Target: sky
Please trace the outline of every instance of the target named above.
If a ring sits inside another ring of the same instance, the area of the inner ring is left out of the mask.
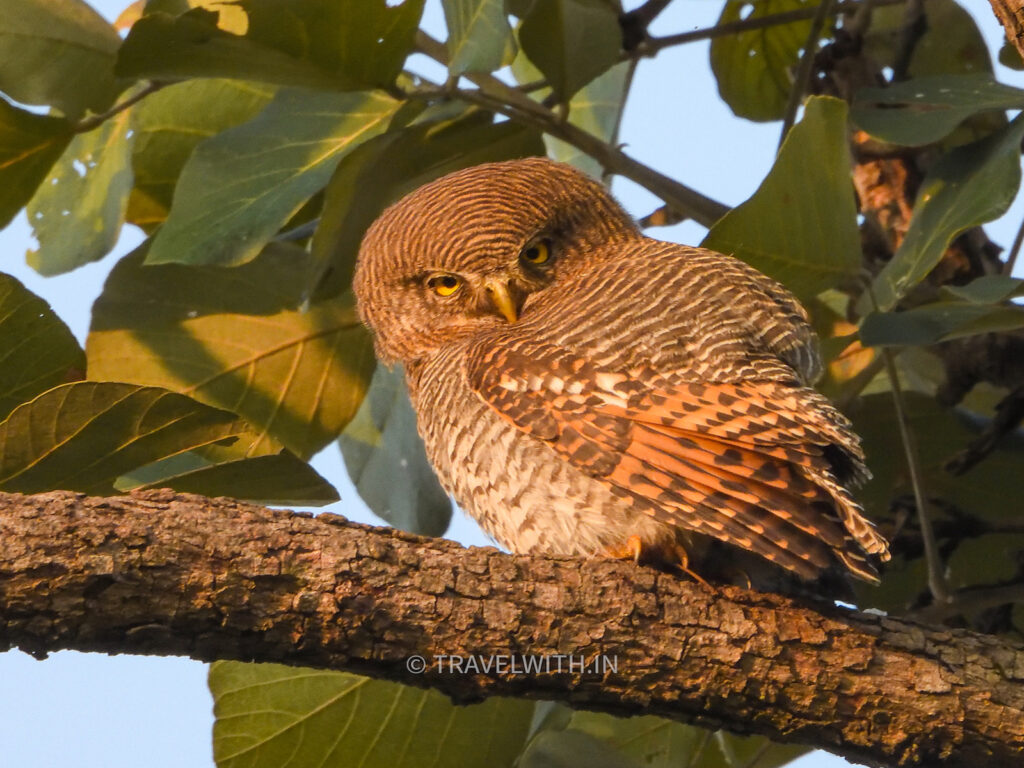
[[[211,766],[212,703],[205,684],[206,666],[186,659],[103,655],[61,652],[40,663],[19,651],[0,654],[0,752],[6,765],[45,768],[73,765],[88,768]],[[720,99],[708,65],[707,41],[674,47],[640,64],[622,125],[621,140],[630,155],[724,203],[735,206],[751,195],[771,166],[780,132],[780,123],[759,124],[736,119]],[[49,302],[83,343],[91,307],[112,264],[142,240],[138,231],[128,227],[114,253],[104,260],[59,277],[42,279],[25,265],[24,253],[35,244],[23,215],[0,233],[0,270],[12,274]],[[722,0],[675,0],[651,30],[658,35],[712,26],[722,9]],[[313,460],[317,470],[337,487],[343,500],[328,508],[359,522],[382,523],[363,506],[349,482],[337,451],[332,445]],[[654,196],[629,181],[617,179],[612,189],[633,215],[643,216],[659,205]],[[987,0],[960,0],[977,21],[993,51],[1003,35]],[[1003,218],[985,228],[994,241],[1008,248],[1024,216],[1023,195]],[[474,522],[457,511],[447,536],[468,545],[489,544]],[[653,233],[663,239],[698,245],[706,232],[702,226],[687,222]],[[841,768],[847,761],[817,752],[791,765],[801,768]],[[425,22],[429,31],[441,40],[445,36],[439,0],[428,0]],[[113,20],[128,0],[94,0],[91,4],[107,18]],[[997,79],[1024,88],[1024,74],[997,65]]]

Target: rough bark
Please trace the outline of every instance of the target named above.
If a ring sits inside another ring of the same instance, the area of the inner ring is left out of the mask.
[[[529,696],[625,715],[643,712],[821,747],[859,761],[884,765],[1005,766],[1019,764],[1024,746],[1024,649],[998,638],[832,608],[732,588],[712,589],[626,562],[515,556],[348,522],[337,516],[274,511],[226,500],[161,492],[98,499],[65,492],[28,496],[0,494],[0,649],[20,648],[41,657],[58,649],[190,656],[199,660],[242,659],[341,669],[442,690],[462,703],[493,695]],[[602,674],[452,674],[431,660],[443,655],[571,655],[615,660]],[[415,654],[427,660],[426,674],[412,674],[406,660]]]
[[[1004,27],[1007,41],[1015,47],[1024,60],[1024,2],[1020,0],[990,0],[994,13]]]

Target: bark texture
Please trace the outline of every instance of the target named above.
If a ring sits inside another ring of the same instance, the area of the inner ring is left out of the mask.
[[[1024,2],[1020,0],[990,0],[994,12],[1004,27],[1007,41],[1013,44],[1024,60]]]
[[[462,703],[493,695],[529,696],[625,715],[641,712],[821,747],[859,761],[883,765],[1019,766],[1024,746],[1024,648],[993,637],[851,612],[733,588],[713,589],[628,563],[519,556],[350,523],[335,515],[312,516],[159,491],[118,498],[91,498],[64,492],[27,496],[0,494],[0,649],[21,648],[40,657],[59,649],[191,656],[199,660],[242,659],[341,669],[442,690]],[[432,661],[443,655],[554,654],[616,659],[615,670],[542,674],[452,674]],[[405,661],[414,654],[425,658],[428,671],[413,675]]]

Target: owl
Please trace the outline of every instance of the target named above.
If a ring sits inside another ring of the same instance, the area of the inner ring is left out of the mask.
[[[849,421],[810,386],[822,371],[816,341],[803,308],[783,286],[730,255],[648,239],[602,185],[565,164],[534,158],[476,166],[428,183],[387,209],[368,230],[360,248],[354,282],[361,317],[373,332],[377,355],[385,364],[402,363],[427,454],[445,488],[491,537],[513,552],[627,558],[708,578],[730,578],[729,563],[752,561],[808,581],[830,570],[877,582],[874,559],[888,559],[887,545],[847,489],[868,477],[863,452]]]

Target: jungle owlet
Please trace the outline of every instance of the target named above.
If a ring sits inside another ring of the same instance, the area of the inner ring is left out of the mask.
[[[421,435],[443,485],[492,537],[514,552],[627,557],[702,571],[695,558],[727,542],[809,580],[840,562],[859,578],[877,580],[869,556],[888,557],[887,546],[844,487],[867,476],[859,441],[845,418],[810,386],[821,370],[816,341],[802,306],[781,285],[731,256],[648,239],[602,186],[569,166],[538,158],[476,166],[429,183],[387,209],[365,234],[354,280],[361,316],[374,332],[377,355],[386,363],[402,362]]]

